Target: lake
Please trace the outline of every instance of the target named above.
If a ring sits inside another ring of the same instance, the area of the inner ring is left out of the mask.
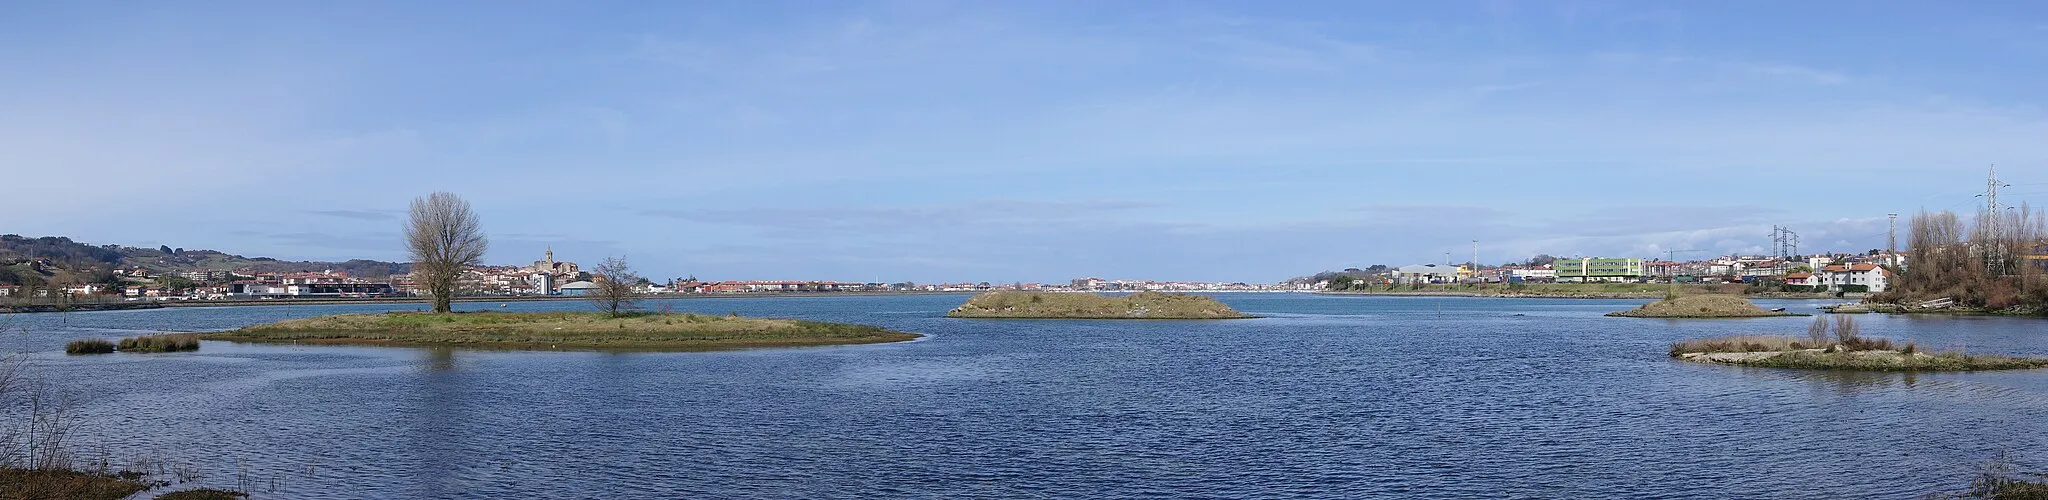
[[[513,352],[207,343],[196,353],[65,356],[61,345],[76,338],[125,336],[157,330],[219,330],[295,317],[420,308],[416,305],[259,306],[0,316],[0,349],[33,352],[34,373],[81,399],[74,443],[85,456],[182,464],[204,474],[197,484],[252,488],[259,498],[374,498],[1413,497],[1901,498],[1960,488],[1980,464],[2004,450],[2030,471],[2048,468],[2048,371],[1929,374],[1824,373],[1690,364],[1667,358],[1666,345],[1679,339],[1736,334],[1803,334],[1810,319],[1662,320],[1601,317],[1644,301],[1218,294],[1222,301],[1262,319],[1215,321],[961,320],[941,317],[966,295],[652,300],[651,308],[873,324],[928,337],[898,344],[694,353]],[[1936,349],[2048,356],[2047,321],[2014,318],[1860,316],[1863,331]],[[582,302],[513,302],[502,310],[589,310]],[[1762,305],[1813,313],[1811,301],[1758,301]],[[497,303],[468,303],[458,309],[500,309]]]

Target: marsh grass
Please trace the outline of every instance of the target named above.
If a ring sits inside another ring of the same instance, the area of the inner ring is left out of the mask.
[[[1814,347],[1793,337],[1779,336],[1733,336],[1716,338],[1687,340],[1672,344],[1669,353],[1674,357],[1690,353],[1741,352],[1780,352],[1823,347]]]
[[[74,355],[89,354],[104,354],[116,352],[116,343],[101,339],[80,339],[66,343],[65,353]]]
[[[208,488],[186,490],[171,492],[156,496],[154,500],[238,500],[247,499],[250,495],[241,492]]]
[[[0,468],[0,499],[47,500],[118,500],[145,490],[150,486],[130,477],[116,474],[64,469],[40,469]]]
[[[1235,310],[1210,297],[1197,295],[1142,292],[1118,296],[1111,296],[1092,293],[1073,293],[997,291],[977,295],[946,315],[957,318],[1070,319],[1232,319],[1253,317]]]
[[[200,347],[200,340],[197,334],[169,334],[153,335],[125,338],[119,342],[118,349],[123,352],[148,353],[197,351]]]
[[[873,343],[909,340],[919,336],[870,326],[781,319],[632,312],[619,317],[590,312],[501,312],[429,313],[402,312],[379,314],[351,314],[292,320],[205,335],[209,339],[249,342],[288,342],[379,345],[448,346],[517,349],[682,350]]]

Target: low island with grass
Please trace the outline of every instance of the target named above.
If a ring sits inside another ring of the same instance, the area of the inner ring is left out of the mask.
[[[1927,352],[1912,342],[1900,344],[1889,339],[1860,336],[1853,317],[1837,315],[1832,332],[1825,318],[1816,318],[1806,337],[1780,336],[1738,336],[1683,341],[1672,345],[1668,354],[1673,358],[1695,362],[1753,367],[1869,371],[1967,371],[2048,368],[2048,358],[1971,354],[1959,352]]]
[[[197,351],[200,347],[199,335],[188,333],[172,333],[124,338],[117,342],[101,339],[78,339],[66,344],[66,353],[75,355],[86,354],[106,354],[118,351],[133,353],[157,353]]]
[[[808,321],[678,313],[522,312],[471,312],[449,313],[396,312],[376,314],[346,314],[284,321],[203,335],[204,339],[240,342],[432,347],[525,350],[686,351],[881,343],[911,340],[920,336],[871,326]]]
[[[1609,313],[1608,316],[1621,317],[1687,319],[1776,317],[1781,316],[1802,316],[1802,314],[1785,312],[1781,310],[1766,310],[1739,296],[1721,295],[1689,295],[1669,298],[1648,304],[1633,310]]]
[[[1207,296],[1153,292],[1142,292],[1117,296],[1087,293],[995,291],[978,295],[948,313],[946,317],[993,319],[1230,319],[1253,318]]]

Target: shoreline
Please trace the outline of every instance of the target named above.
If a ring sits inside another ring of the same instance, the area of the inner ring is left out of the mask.
[[[592,312],[508,312],[482,311],[442,314],[407,312],[344,314],[295,319],[200,335],[201,339],[253,343],[445,348],[488,350],[645,352],[695,352],[739,349],[892,343],[919,339],[923,335],[864,325],[787,319],[705,315],[690,313],[644,313],[618,317]]]
[[[1681,361],[1713,365],[1800,370],[1885,372],[1963,372],[2048,369],[2048,359],[1979,354],[1908,352],[1896,350],[1842,351],[1823,349],[1800,349],[1784,351],[1735,351],[1680,353],[1671,356]]]
[[[1318,291],[1310,293],[1321,295],[1346,296],[1434,297],[1505,298],[1605,299],[1640,299],[1663,300],[1667,295],[1663,292],[1595,292],[1521,293],[1513,294],[1486,292],[1419,291],[1410,292],[1406,291],[1382,292],[1374,291]],[[1740,294],[1691,294],[1695,295],[1726,295],[1750,298],[1780,300],[1832,300],[1843,298],[1821,295],[1801,294],[1765,293],[1744,295]]]
[[[820,347],[883,344],[915,341],[926,338],[924,334],[904,333],[909,338],[881,338],[850,341],[736,342],[716,342],[693,345],[601,345],[585,343],[515,342],[486,342],[466,343],[355,338],[263,339],[247,338],[217,338],[201,333],[201,339],[237,343],[272,345],[303,345],[440,349],[445,348],[475,351],[595,352],[616,353],[665,353],[710,352],[733,350]]]
[[[195,307],[295,306],[330,305],[347,305],[428,303],[428,299],[421,297],[402,297],[396,298],[362,299],[306,299],[140,301],[74,303],[62,306],[47,304],[0,306],[0,314],[22,313],[76,312]],[[644,300],[790,297],[795,298],[888,296],[959,295],[973,294],[977,292],[747,292],[743,293],[698,294],[676,294],[647,296]],[[461,297],[450,299],[455,303],[587,301],[589,297],[573,296],[508,296],[504,297]]]

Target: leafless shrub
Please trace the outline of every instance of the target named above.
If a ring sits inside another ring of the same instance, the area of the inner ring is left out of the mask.
[[[1855,322],[1854,317],[1847,315],[1835,315],[1834,335],[1837,341],[1845,344],[1854,341],[1858,339],[1859,329]]]
[[[623,316],[633,311],[642,295],[637,288],[641,278],[632,272],[625,258],[607,257],[597,266],[592,274],[593,280],[597,287],[591,291],[590,299],[596,304],[599,310],[615,317]]]
[[[1807,331],[1807,347],[1812,348],[1823,348],[1827,346],[1829,342],[1829,326],[1824,316],[1816,316]]]

